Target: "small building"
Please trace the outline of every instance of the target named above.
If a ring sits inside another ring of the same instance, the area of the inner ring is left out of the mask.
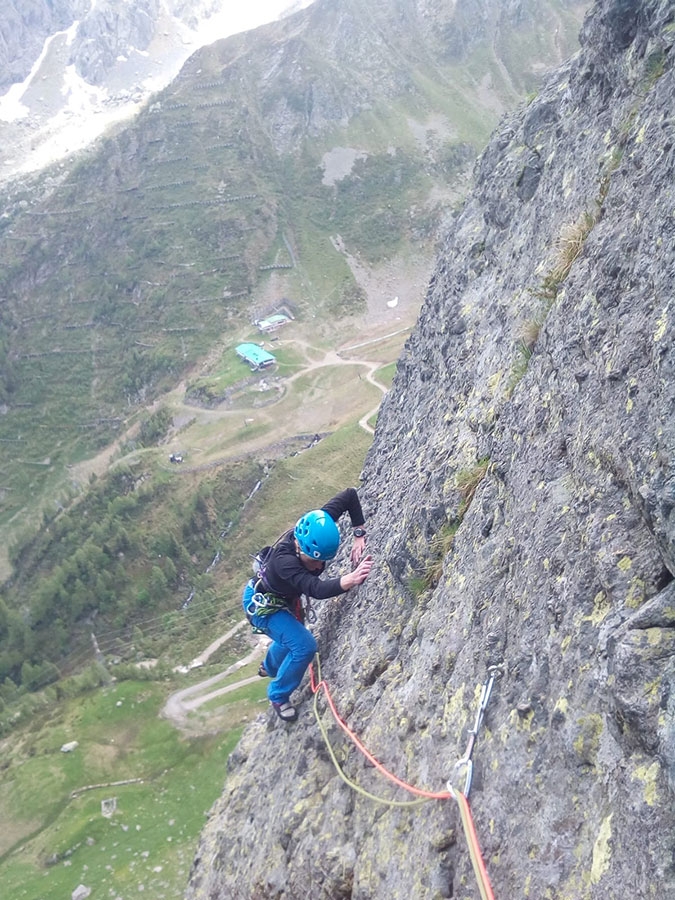
[[[282,313],[278,313],[256,321],[255,324],[258,329],[261,333],[268,333],[276,330],[289,322],[290,320],[288,316]]]
[[[250,368],[255,371],[270,367],[276,363],[276,358],[270,353],[266,351],[258,345],[253,343],[244,343],[236,346],[236,351],[239,357],[249,364]]]

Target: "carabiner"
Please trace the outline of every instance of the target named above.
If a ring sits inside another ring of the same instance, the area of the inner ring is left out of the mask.
[[[473,728],[469,732],[469,738],[464,756],[455,764],[453,771],[461,773],[462,769],[466,769],[463,794],[468,798],[472,786],[473,768],[472,757],[480,727],[482,723],[487,706],[489,702],[495,680],[497,676],[502,674],[502,667],[498,665],[492,665],[488,668],[486,678],[481,688],[479,704]],[[450,793],[454,795],[454,790],[452,784],[452,779],[448,779],[447,785]]]

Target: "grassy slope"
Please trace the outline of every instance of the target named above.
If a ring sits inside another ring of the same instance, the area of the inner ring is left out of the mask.
[[[2,330],[0,365],[7,407],[0,419],[0,440],[7,451],[0,462],[0,535],[9,539],[84,488],[67,467],[111,444],[138,418],[147,402],[191,375],[217,342],[227,345],[255,310],[284,295],[291,299],[301,320],[313,315],[354,313],[363,309],[350,267],[329,238],[339,233],[347,249],[369,264],[399,253],[431,254],[439,208],[428,200],[432,191],[461,193],[463,172],[506,106],[514,103],[528,67],[521,45],[533,46],[532,34],[504,38],[499,59],[493,46],[478,43],[460,63],[425,45],[416,27],[401,31],[378,7],[367,12],[354,6],[356,33],[331,34],[332,23],[314,23],[310,31],[283,22],[268,32],[273,40],[252,45],[244,36],[209,47],[189,61],[180,77],[129,127],[110,138],[71,171],[10,189],[3,206],[0,289]],[[349,174],[332,185],[324,183],[323,154],[340,145],[366,153]],[[546,36],[533,55],[548,62],[552,47]],[[263,272],[259,266],[288,263],[295,259],[294,269]],[[343,65],[339,53],[350,54],[348,71]]]
[[[165,692],[156,684],[124,682],[63,706],[43,728],[14,737],[14,747],[4,746],[0,798],[3,826],[0,870],[5,900],[42,900],[46,897],[69,896],[80,883],[118,897],[144,888],[147,897],[181,898],[193,856],[195,843],[209,808],[222,789],[228,757],[246,720],[257,713],[265,693],[263,684],[228,695],[229,705],[236,710],[227,729],[217,736],[185,739],[157,715]],[[128,779],[143,779],[140,783],[97,788],[71,796],[80,787]],[[118,808],[110,819],[101,815],[101,801],[115,796]],[[76,739],[80,746],[71,753],[60,753],[61,744]]]
[[[210,702],[206,711],[223,731],[215,737],[181,738],[169,724],[156,717],[168,691],[186,682],[160,682],[124,682],[51,707],[0,744],[4,764],[0,774],[0,818],[3,822],[0,870],[4,896],[11,900],[41,900],[46,896],[67,896],[80,883],[120,894],[144,884],[146,896],[181,897],[206,811],[222,789],[226,759],[237,740],[241,724],[259,711],[265,684],[251,686]],[[179,651],[174,661],[187,662],[203,649],[207,641],[239,616],[239,595],[250,566],[250,552],[279,536],[298,512],[356,481],[370,438],[361,428],[349,424],[307,452],[279,462],[246,507],[236,530],[224,541],[222,562],[214,569],[216,600],[195,602],[188,616],[176,614],[172,640]],[[191,681],[210,676],[246,650],[237,642],[214,657],[212,665],[191,675]],[[143,777],[143,784],[96,789],[69,800],[71,792],[85,785]],[[101,816],[100,800],[117,796],[118,812],[109,820]],[[77,739],[81,746],[71,754],[61,754],[60,745]],[[151,636],[154,626],[150,619],[143,629]],[[253,666],[238,673],[241,679],[252,673]],[[193,718],[200,722],[204,712],[197,711]]]

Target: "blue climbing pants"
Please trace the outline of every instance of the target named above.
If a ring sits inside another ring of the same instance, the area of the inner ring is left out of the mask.
[[[251,624],[271,638],[273,642],[269,647],[264,662],[265,669],[272,679],[268,687],[267,694],[270,701],[274,703],[283,703],[289,701],[291,693],[299,686],[306,670],[317,650],[316,640],[309,630],[295,618],[289,610],[282,609],[269,615],[264,616],[254,615],[250,617]],[[253,585],[249,582],[244,590],[243,604],[245,611],[254,593]]]

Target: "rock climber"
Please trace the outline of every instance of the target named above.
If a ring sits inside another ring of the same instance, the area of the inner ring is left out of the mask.
[[[254,631],[268,635],[272,640],[258,674],[271,678],[267,693],[275,713],[286,723],[297,719],[297,711],[290,701],[291,694],[299,685],[317,649],[316,639],[305,626],[302,595],[319,600],[335,597],[364,582],[373,566],[372,556],[365,555],[366,541],[365,521],[358,493],[354,488],[347,488],[328,501],[321,509],[314,509],[301,516],[294,528],[284,533],[273,546],[264,548],[257,556],[257,575],[247,583],[243,596],[243,607]],[[340,543],[340,533],[336,523],[346,511],[350,515],[353,537],[351,553],[352,570],[340,576],[329,578],[321,578],[327,562],[335,557]]]

